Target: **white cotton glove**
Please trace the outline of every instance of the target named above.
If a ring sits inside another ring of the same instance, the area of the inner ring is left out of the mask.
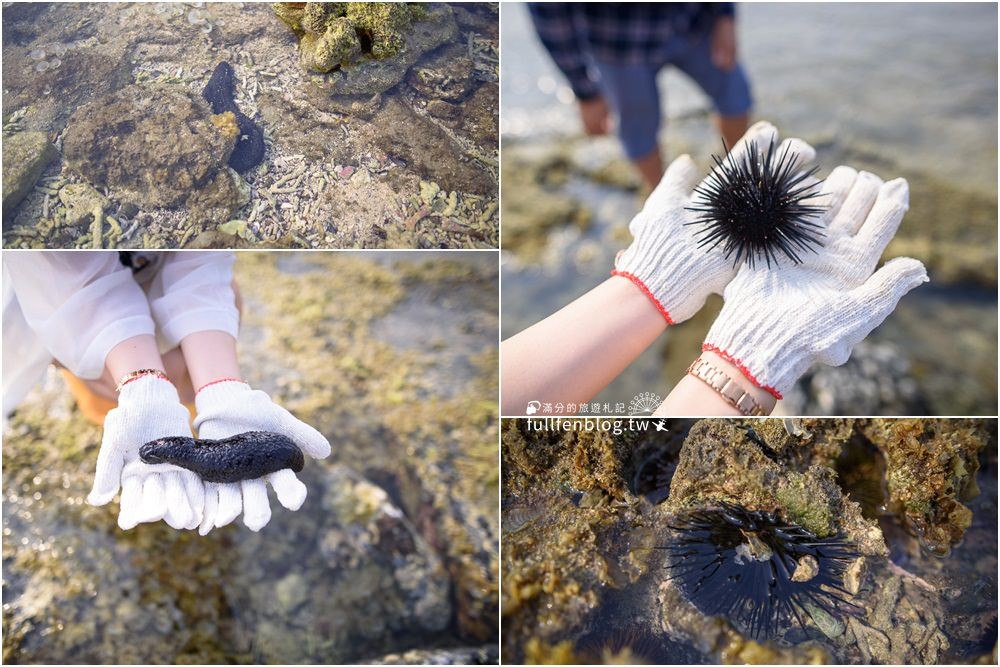
[[[830,365],[845,364],[854,346],[887,318],[903,295],[928,279],[923,263],[911,258],[895,258],[873,273],[884,250],[895,233],[908,207],[908,184],[903,178],[884,183],[877,176],[841,165],[831,172],[814,203],[829,207],[819,219],[825,228],[824,246],[814,255],[808,255],[799,266],[782,257],[777,266],[743,266],[724,292],[725,305],[706,338],[704,348],[715,351],[739,366],[751,381],[781,398],[804,372],[817,361]]]
[[[93,487],[88,497],[88,503],[98,506],[110,503],[120,486],[122,490],[118,523],[124,531],[140,523],[157,521],[162,518],[174,529],[193,528],[201,523],[204,500],[204,487],[199,477],[192,472],[170,464],[149,465],[140,460],[138,450],[146,442],[160,438],[178,436],[190,437],[189,411],[181,404],[176,389],[169,381],[149,374],[128,382],[119,393],[118,406],[110,411],[105,418],[103,439],[98,457]]]
[[[697,313],[711,293],[721,294],[738,270],[732,258],[727,258],[720,245],[711,249],[699,247],[698,225],[686,225],[700,216],[685,209],[691,205],[699,173],[693,160],[687,155],[682,155],[671,163],[640,212],[630,223],[629,228],[634,240],[627,250],[619,256],[612,274],[629,279],[641,289],[671,325],[688,319]],[[736,160],[742,159],[752,141],[764,155],[773,141],[777,143],[778,132],[773,125],[762,121],[753,125],[731,151]],[[800,169],[815,158],[815,150],[800,139],[787,139],[778,149],[778,155],[788,148],[790,155],[795,155],[795,168]]]
[[[251,389],[246,383],[235,381],[224,381],[201,388],[196,397],[197,416],[194,424],[200,439],[222,439],[250,431],[269,431],[287,436],[308,456],[319,459],[328,456],[331,451],[330,444],[320,432],[294,417],[290,412],[275,404],[265,392]],[[199,531],[204,536],[214,527],[220,527],[232,522],[242,511],[245,525],[254,531],[259,531],[270,521],[271,513],[265,482],[271,483],[280,504],[292,511],[299,509],[305,500],[307,489],[291,469],[283,469],[260,478],[227,484],[205,483],[206,490],[203,519]]]

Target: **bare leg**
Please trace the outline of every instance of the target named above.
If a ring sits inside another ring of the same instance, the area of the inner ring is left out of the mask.
[[[744,114],[739,116],[715,116],[715,123],[727,146],[732,147],[741,139],[746,132],[749,126],[748,115]]]
[[[663,165],[658,146],[646,155],[633,161],[643,180],[650,190],[656,187],[662,177],[663,171]]]

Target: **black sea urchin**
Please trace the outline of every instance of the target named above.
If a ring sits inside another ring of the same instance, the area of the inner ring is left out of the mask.
[[[800,252],[813,251],[823,243],[822,226],[813,218],[824,210],[824,206],[804,203],[806,199],[817,196],[819,181],[812,179],[819,167],[804,171],[794,172],[796,158],[787,145],[780,152],[772,140],[764,155],[753,141],[739,159],[730,152],[726,157],[712,156],[717,168],[696,188],[693,204],[685,209],[699,214],[698,218],[686,224],[702,226],[697,233],[700,247],[714,248],[720,244],[727,258],[735,255],[734,264],[745,262],[752,268],[761,256],[770,268],[772,260],[777,262],[779,252],[795,263],[801,263]]]
[[[754,639],[772,637],[793,619],[805,629],[804,615],[814,619],[818,610],[829,615],[860,609],[844,597],[850,594],[842,587],[843,577],[849,563],[859,555],[853,545],[839,537],[822,539],[800,526],[783,520],[778,514],[723,503],[720,507],[695,510],[678,515],[669,526],[676,532],[667,546],[669,576],[700,611],[709,616],[726,616],[746,634]]]

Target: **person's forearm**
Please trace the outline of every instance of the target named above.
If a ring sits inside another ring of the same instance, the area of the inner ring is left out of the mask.
[[[554,314],[501,343],[502,414],[523,414],[529,401],[575,403],[588,402],[615,378],[665,330],[667,323],[651,301],[633,284],[624,278],[612,277]]]
[[[219,331],[204,331],[187,335],[181,342],[181,348],[192,384],[196,391],[209,383],[224,379],[241,379],[236,349],[236,340],[230,334]]]
[[[718,392],[700,379],[686,373],[655,412],[655,416],[740,416],[741,412]],[[700,357],[726,373],[741,389],[749,393],[752,399],[769,414],[777,403],[775,397],[765,390],[755,385],[743,375],[739,368],[714,352],[705,350]]]
[[[140,335],[126,339],[111,349],[106,358],[105,363],[106,368],[112,380],[116,385],[126,375],[137,370],[150,369],[166,371],[156,343],[155,337],[151,335]]]

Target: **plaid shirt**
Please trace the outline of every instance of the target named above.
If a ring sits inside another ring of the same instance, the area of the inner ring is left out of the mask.
[[[527,6],[540,39],[558,67],[567,78],[578,99],[587,99],[599,94],[598,86],[588,71],[588,57],[604,62],[620,64],[648,64],[659,66],[669,61],[670,46],[674,37],[708,32],[718,17],[734,15],[734,3],[681,3],[677,2],[623,3],[602,3],[530,2]]]

